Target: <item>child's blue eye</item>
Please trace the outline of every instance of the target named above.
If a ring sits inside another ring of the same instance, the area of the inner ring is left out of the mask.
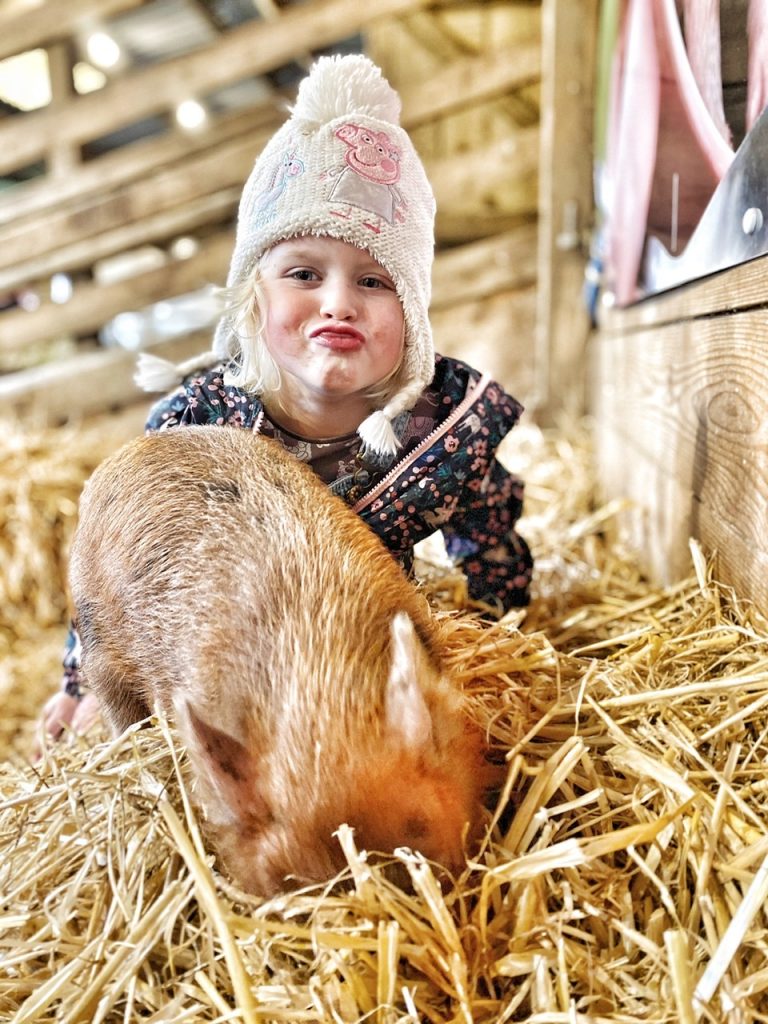
[[[297,269],[292,271],[291,271],[289,276],[300,281],[311,281],[315,279],[316,275],[313,271],[306,269]]]
[[[368,288],[385,288],[384,282],[377,278],[372,276],[370,277],[365,277],[361,279],[360,283],[363,287]]]

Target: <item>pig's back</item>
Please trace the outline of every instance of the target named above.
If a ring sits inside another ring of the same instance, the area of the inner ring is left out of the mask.
[[[333,496],[312,471],[272,441],[235,428],[191,427],[147,436],[128,444],[98,469],[85,489],[72,553],[71,580],[86,677],[96,688],[139,687],[143,703],[151,709],[156,699],[169,711],[173,689],[183,686],[202,703],[217,705],[228,701],[246,705],[265,722],[273,720],[283,706],[299,700],[304,708],[324,700],[330,688],[340,693],[345,713],[368,722],[380,711],[381,682],[386,676],[391,621],[396,611],[407,610],[431,653],[437,648],[427,606],[376,537],[341,500]],[[339,709],[325,709],[317,714],[337,714]]]

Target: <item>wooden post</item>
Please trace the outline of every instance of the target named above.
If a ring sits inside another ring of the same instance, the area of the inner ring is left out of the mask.
[[[53,44],[47,51],[51,92],[50,110],[60,110],[66,107],[74,95],[74,86],[72,74],[73,64],[73,46],[70,39]],[[65,140],[61,141],[54,134],[51,148],[48,154],[48,168],[50,176],[55,179],[64,177],[72,172],[79,162],[79,148],[74,144]]]
[[[543,422],[552,421],[562,409],[577,414],[585,411],[585,349],[590,327],[582,292],[592,216],[593,103],[598,6],[597,0],[542,0],[542,64],[541,141],[539,179],[539,245],[538,298],[535,353],[536,401],[538,417]]]

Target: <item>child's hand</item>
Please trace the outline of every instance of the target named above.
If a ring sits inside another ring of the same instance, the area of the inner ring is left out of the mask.
[[[33,761],[38,761],[41,757],[44,738],[48,741],[59,738],[65,728],[79,735],[86,733],[100,717],[99,702],[93,693],[87,693],[81,698],[70,696],[62,690],[53,695],[44,705],[38,727],[38,734],[33,755]]]

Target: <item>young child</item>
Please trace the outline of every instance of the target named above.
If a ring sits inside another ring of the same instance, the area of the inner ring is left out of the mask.
[[[301,85],[292,115],[260,154],[242,193],[234,251],[227,282],[231,304],[215,331],[213,351],[178,368],[145,354],[136,379],[148,390],[175,389],[151,409],[146,429],[151,431],[202,423],[257,431],[274,438],[312,469],[359,514],[397,559],[410,569],[414,543],[442,529],[448,553],[463,565],[470,596],[501,612],[527,603],[532,562],[528,547],[514,529],[522,508],[523,485],[495,460],[495,449],[520,416],[521,406],[497,383],[458,360],[435,355],[428,317],[434,241],[434,198],[421,163],[406,132],[399,125],[400,100],[369,59],[357,56],[321,58]],[[44,727],[54,736],[67,724],[81,730],[93,715],[93,698],[81,699],[78,638],[72,629],[67,646],[63,689],[44,707]]]

